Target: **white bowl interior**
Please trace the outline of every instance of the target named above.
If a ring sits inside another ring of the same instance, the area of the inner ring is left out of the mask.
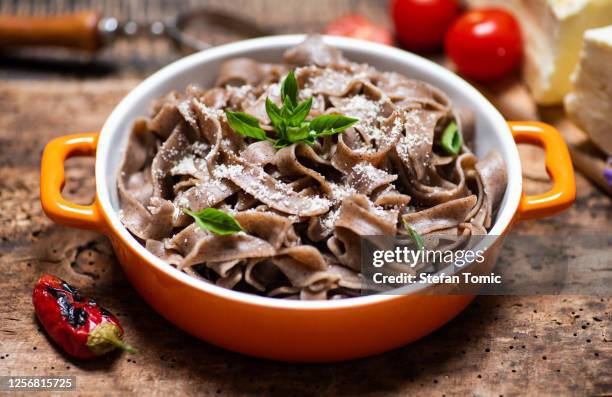
[[[266,62],[280,62],[284,50],[303,41],[304,35],[286,35],[248,40],[217,47],[188,56],[165,67],[145,80],[126,96],[109,117],[102,129],[98,145],[96,163],[96,182],[98,198],[103,209],[109,217],[113,230],[138,249],[152,264],[194,286],[235,299],[275,306],[302,308],[335,307],[369,302],[392,297],[378,295],[334,301],[312,302],[292,301],[261,297],[229,290],[199,281],[170,266],[144,249],[121,223],[117,214],[120,208],[116,186],[118,169],[133,121],[138,117],[149,115],[151,101],[164,95],[173,90],[183,91],[187,85],[195,83],[203,87],[213,87],[221,62],[236,57],[247,57]],[[501,235],[509,225],[517,208],[522,190],[520,159],[514,141],[503,117],[474,87],[446,69],[428,60],[395,48],[352,39],[326,36],[324,41],[341,49],[350,60],[367,63],[385,71],[394,71],[415,79],[423,80],[438,87],[451,98],[453,105],[473,109],[476,117],[475,150],[477,156],[482,158],[490,149],[496,149],[503,157],[508,168],[508,186],[494,225],[489,235]]]

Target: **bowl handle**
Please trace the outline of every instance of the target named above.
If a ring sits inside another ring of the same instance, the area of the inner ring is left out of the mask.
[[[98,206],[96,200],[90,205],[81,205],[69,202],[63,198],[61,192],[65,182],[64,165],[65,160],[73,156],[95,156],[98,137],[98,133],[82,133],[55,138],[47,144],[42,155],[41,166],[40,195],[42,207],[47,216],[57,223],[72,227],[102,231],[106,228]]]
[[[535,219],[550,216],[569,208],[575,200],[576,194],[575,176],[571,159],[567,146],[560,133],[553,127],[545,123],[523,121],[519,122],[507,122],[514,138],[517,143],[526,143],[541,146],[545,151],[545,161],[546,169],[553,183],[552,189],[542,194],[532,195],[522,194],[518,209],[518,216],[519,220]]]

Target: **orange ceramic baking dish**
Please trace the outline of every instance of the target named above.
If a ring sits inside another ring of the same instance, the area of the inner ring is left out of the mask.
[[[205,87],[213,84],[220,64],[225,60],[236,57],[251,57],[261,61],[278,62],[283,51],[304,39],[301,35],[290,35],[261,38],[234,43],[194,54],[171,64],[145,80],[123,99],[110,116],[99,133],[78,134],[56,138],[47,145],[42,158],[41,181],[41,198],[43,209],[53,221],[66,226],[98,230],[109,238],[126,275],[134,287],[151,306],[175,325],[204,340],[234,351],[263,358],[303,362],[337,361],[377,354],[412,342],[442,326],[465,308],[474,296],[415,293],[367,296],[335,301],[292,301],[256,296],[226,289],[197,280],[170,266],[144,249],[121,223],[118,216],[119,204],[116,188],[116,177],[132,122],[138,117],[147,114],[151,101],[174,89],[181,90],[193,82]],[[382,70],[392,70],[436,85],[449,95],[456,106],[465,106],[474,110],[476,117],[475,151],[480,157],[493,147],[502,155],[508,167],[508,187],[491,233],[495,240],[485,252],[485,269],[493,266],[506,233],[514,222],[552,215],[569,207],[575,199],[575,183],[573,169],[566,145],[558,132],[547,124],[528,122],[506,122],[494,107],[472,86],[448,70],[425,59],[395,48],[351,39],[324,37],[328,43],[343,50],[349,59],[368,63]],[[92,205],[79,205],[66,201],[61,194],[64,178],[64,162],[70,156],[95,156],[96,199]],[[551,190],[543,194],[531,196],[522,193],[521,166],[515,141],[542,146],[546,152],[546,166],[553,182]]]

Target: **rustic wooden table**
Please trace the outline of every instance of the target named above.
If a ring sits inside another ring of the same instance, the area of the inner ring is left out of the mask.
[[[263,361],[225,351],[193,338],[164,320],[144,303],[127,282],[106,239],[97,234],[55,225],[44,216],[39,203],[39,160],[46,141],[63,134],[97,130],[118,101],[149,72],[180,56],[168,43],[139,40],[133,43],[120,42],[93,58],[34,52],[0,56],[0,359],[0,375],[76,375],[79,394],[90,395],[138,394],[165,395],[172,393],[211,395],[395,395],[612,395],[612,363],[611,300],[609,296],[485,296],[477,298],[461,315],[437,332],[413,344],[376,357],[331,365],[300,365]],[[127,339],[142,352],[133,356],[117,353],[86,363],[74,361],[56,349],[39,327],[32,310],[30,294],[34,282],[42,272],[56,273],[100,300],[119,317],[127,330]],[[279,32],[317,31],[325,22],[350,10],[363,12],[381,23],[386,23],[386,3],[377,1],[281,1],[211,1],[203,3],[225,8],[266,23]],[[520,224],[515,233],[554,234],[609,233],[611,223],[610,200],[578,174],[578,197],[575,207],[552,219]],[[0,12],[43,14],[90,7],[111,15],[148,19],[170,14],[180,7],[195,6],[195,1],[175,3],[150,0],[144,2],[0,1]],[[71,159],[67,165],[68,183],[63,193],[72,200],[85,203],[94,195],[92,159]],[[547,184],[535,178],[524,181],[531,191],[543,190]],[[537,175],[541,164],[533,153],[525,169]]]

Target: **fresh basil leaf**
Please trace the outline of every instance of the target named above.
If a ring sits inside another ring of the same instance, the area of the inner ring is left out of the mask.
[[[293,111],[288,121],[288,125],[293,126],[299,126],[303,122],[310,112],[312,106],[313,98],[309,96],[309,98],[301,102]]]
[[[342,132],[359,121],[358,119],[341,115],[333,114],[325,115],[318,116],[311,120],[310,121],[310,129],[315,132],[317,136],[333,135]]]
[[[288,97],[285,97],[281,111],[282,116],[286,119],[289,119],[293,113],[294,107],[291,101]]]
[[[301,126],[297,127],[292,126],[287,128],[286,133],[287,131],[287,138],[291,143],[301,141],[307,139],[311,135],[309,125],[308,123],[303,123]]]
[[[298,85],[293,71],[290,71],[284,80],[281,85],[281,98],[284,104],[286,102],[285,99],[288,98],[291,104],[291,108],[297,106],[297,101]]]
[[[233,130],[242,135],[253,138],[259,140],[264,140],[268,139],[266,134],[264,130],[259,126],[259,121],[254,117],[246,113],[240,112],[235,112],[227,111],[226,113],[229,125]]]
[[[224,212],[214,208],[207,208],[197,212],[193,212],[183,208],[184,213],[194,218],[196,224],[201,228],[212,232],[218,235],[231,235],[243,230],[239,222],[232,216]]]
[[[266,110],[267,114],[279,135],[284,135],[285,126],[286,126],[285,120],[282,115],[281,110],[270,98],[266,98]]]
[[[316,135],[312,134],[311,134],[303,141],[311,145],[313,145],[315,143],[316,139]]]
[[[257,118],[249,114],[242,112],[238,112],[226,111],[226,115],[231,116],[233,120],[237,120],[241,123],[251,126],[255,127],[259,127],[259,122]]]
[[[418,250],[420,251],[424,249],[424,242],[421,235],[404,220],[403,219],[403,223],[405,228],[409,234],[411,238],[417,247]]]
[[[282,138],[281,139],[277,139],[273,144],[273,147],[277,149],[284,148],[282,147],[290,146],[292,143],[286,139]]]
[[[440,147],[449,155],[457,155],[460,151],[462,144],[462,139],[458,129],[457,123],[453,119],[447,126],[443,132],[439,143]]]

